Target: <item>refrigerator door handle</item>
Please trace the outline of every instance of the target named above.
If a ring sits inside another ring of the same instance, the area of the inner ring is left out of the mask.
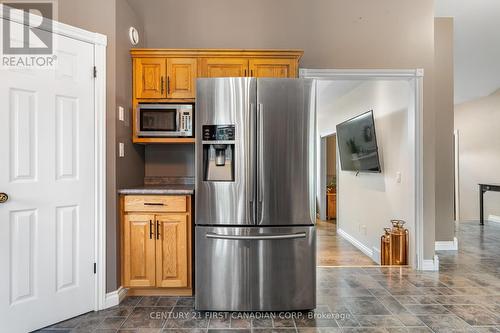
[[[248,181],[250,190],[248,196],[249,196],[250,210],[250,219],[254,225],[256,222],[256,211],[257,207],[255,198],[256,188],[256,133],[256,111],[255,113],[256,106],[254,103],[250,103],[250,126],[248,142],[249,142],[249,154]]]
[[[275,234],[247,235],[226,235],[214,233],[207,233],[205,238],[213,239],[236,240],[272,240],[295,239],[301,239],[307,236],[305,232],[299,232],[301,233],[283,234]]]
[[[257,107],[257,203],[258,201],[257,210],[257,224],[261,224],[263,217],[263,185],[262,181],[263,179],[262,175],[263,167],[263,119],[262,114],[263,108],[263,104],[259,103]]]

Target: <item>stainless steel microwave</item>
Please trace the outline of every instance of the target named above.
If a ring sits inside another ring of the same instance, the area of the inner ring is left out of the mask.
[[[136,126],[136,135],[140,137],[193,137],[193,104],[139,104],[137,109]]]

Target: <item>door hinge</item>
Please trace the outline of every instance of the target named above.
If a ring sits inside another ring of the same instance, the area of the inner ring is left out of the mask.
[[[95,79],[97,76],[97,69],[95,65],[93,68],[93,75]]]
[[[96,274],[97,268],[97,266],[95,262],[94,264],[94,274]]]

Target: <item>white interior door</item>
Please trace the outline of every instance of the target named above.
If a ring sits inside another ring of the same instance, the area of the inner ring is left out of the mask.
[[[8,194],[9,200],[0,206],[0,332],[27,332],[93,310],[95,297],[94,252],[95,173],[94,160],[94,81],[92,73],[94,62],[94,45],[58,35],[55,47],[58,64],[53,70],[0,70],[0,191]]]

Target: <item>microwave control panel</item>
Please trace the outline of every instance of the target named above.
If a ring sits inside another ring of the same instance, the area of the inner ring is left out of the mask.
[[[192,129],[192,125],[191,127],[192,122],[192,118],[191,111],[182,111],[180,117],[180,129],[183,131],[190,132]]]

